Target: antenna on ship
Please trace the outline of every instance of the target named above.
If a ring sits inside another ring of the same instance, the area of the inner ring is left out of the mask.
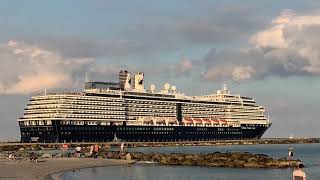
[[[44,89],[44,94],[46,97],[47,93],[47,89]]]
[[[85,82],[89,82],[88,74],[89,73],[85,72]]]
[[[223,86],[222,90],[223,94],[229,94],[229,92],[228,87],[226,83],[224,83]]]
[[[228,90],[227,84],[225,82],[223,85],[223,90]]]

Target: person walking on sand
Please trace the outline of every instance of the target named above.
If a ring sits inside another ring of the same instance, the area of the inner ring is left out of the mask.
[[[93,154],[94,149],[94,145],[91,145],[90,148],[90,156],[94,155]]]
[[[126,156],[126,160],[127,160],[129,167],[131,164],[131,154],[129,152]]]
[[[96,145],[95,143],[93,152],[93,156],[95,159],[98,155],[100,148],[101,147],[97,144]]]
[[[303,172],[302,168],[305,167],[301,162],[299,165],[298,163],[298,169],[294,170],[292,180],[306,180],[306,175],[304,171]]]
[[[62,155],[65,156],[67,155],[68,145],[69,144],[65,143],[64,144],[63,143],[61,147],[62,153]]]
[[[124,151],[124,143],[122,142],[120,146],[120,152],[123,153]]]

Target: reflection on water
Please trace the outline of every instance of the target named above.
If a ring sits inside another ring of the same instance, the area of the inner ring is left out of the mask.
[[[271,169],[229,168],[189,167],[191,166],[170,166],[148,165],[135,165],[133,166],[114,166],[84,169],[79,171],[65,173],[60,177],[65,180],[83,180],[87,179],[104,180],[106,179],[111,180],[210,180],[272,180],[283,180],[291,178],[292,169]],[[245,151],[253,153],[260,153],[269,155],[275,158],[287,156],[288,145],[251,145],[249,146],[204,146],[182,147],[141,148],[131,149],[130,151],[153,152],[162,152],[169,153],[173,152],[196,153],[206,153],[218,151],[222,152],[231,151]],[[293,145],[296,158],[300,159],[305,163],[307,167],[305,170],[309,179],[318,179],[320,172],[320,144],[301,144],[299,145]]]

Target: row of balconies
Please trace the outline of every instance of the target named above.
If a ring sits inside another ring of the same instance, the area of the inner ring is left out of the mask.
[[[124,102],[128,103],[143,104],[149,104],[164,105],[175,105],[175,103],[166,102],[156,101],[148,101],[134,100],[127,100]]]
[[[99,108],[103,108],[106,106],[100,106],[88,104],[79,104],[81,105],[73,104],[64,104],[60,103],[62,104],[57,104],[41,105],[29,105],[25,108],[27,109],[31,109],[46,108],[55,108],[64,107],[77,108],[82,106],[80,105],[85,106],[91,106]],[[109,103],[109,104],[106,105],[109,106],[114,106],[121,107],[124,105],[120,104]]]
[[[223,108],[197,108],[187,107],[183,107],[182,110],[186,110],[187,112],[187,110],[198,111],[211,111],[228,112],[240,112],[238,111],[245,112],[264,112],[259,109],[255,109],[241,108],[231,108],[227,107]]]
[[[97,112],[71,112],[55,113],[49,113],[51,114],[45,113],[41,114],[41,113],[34,114],[30,114],[26,113],[24,114],[23,118],[30,118],[47,117],[60,117],[65,115],[63,114],[68,114],[67,117],[69,114],[74,115],[83,114],[87,114],[92,115],[90,114],[99,115],[125,115],[126,112],[124,111],[110,111],[102,112],[104,111],[99,111]]]
[[[175,116],[175,113],[163,113],[147,112],[131,112],[127,113],[127,115],[132,116],[157,116],[162,117]]]
[[[122,106],[122,103],[118,102],[119,103],[111,102],[105,102],[89,101],[63,101],[59,103],[66,104],[74,104],[89,105],[98,105],[102,106],[117,105]]]
[[[63,95],[64,94],[60,95],[55,95],[39,96],[35,96],[30,99],[33,100],[37,100],[35,101],[42,100],[53,100],[62,99],[79,100],[96,101],[105,101],[120,102],[124,102],[124,99],[122,98],[115,98],[101,97],[79,96],[80,95],[73,96],[67,95],[69,94]]]
[[[258,119],[256,118],[261,119],[266,119],[264,115],[256,116],[248,116],[250,115],[242,116],[232,115],[223,113],[219,113],[205,112],[193,112],[195,113],[187,112],[186,112],[181,113],[187,116],[191,115],[192,116],[197,115],[195,116],[209,115],[207,116],[211,115],[210,116],[222,115],[222,117],[241,119],[253,119],[251,118]]]
[[[120,119],[125,119],[125,116],[108,115],[86,115],[80,114],[82,115],[78,114],[80,115],[76,114],[71,114],[67,115],[64,115],[60,117],[67,118],[78,118],[93,119],[107,119],[111,118]]]
[[[105,119],[112,118],[121,119],[125,119],[125,116],[116,116],[119,115],[125,115],[125,113],[121,113],[123,114],[107,115],[92,115],[74,114],[48,114],[30,115],[24,115],[22,119],[28,119],[45,118],[77,118],[94,119]]]
[[[53,104],[75,104],[92,105],[97,105],[106,106],[110,104],[118,104],[122,105],[122,102],[107,102],[103,101],[105,102],[93,101],[80,101],[68,100],[62,99],[64,100],[60,100],[44,101],[29,101],[28,105],[30,106],[31,105],[36,105]]]
[[[169,106],[155,105],[148,105],[134,104],[128,104],[125,106],[130,107],[145,108],[155,108],[170,109],[175,109],[175,106]]]
[[[85,114],[85,113],[92,114],[109,114],[113,112],[122,111],[122,112],[126,109],[124,108],[109,108],[108,111],[102,110],[104,111],[98,110],[100,111],[94,110],[82,110],[64,109],[58,108],[56,109],[49,109],[31,110],[25,110],[25,115],[30,114],[36,114],[53,113],[75,113],[80,114],[78,113]]]
[[[159,112],[170,113],[174,113],[176,112],[172,110],[160,109],[154,109],[144,108],[146,109],[138,108],[128,108],[129,111],[140,112]]]

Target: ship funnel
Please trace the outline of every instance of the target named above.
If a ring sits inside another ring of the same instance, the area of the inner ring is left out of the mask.
[[[140,72],[137,72],[134,77],[134,88],[135,90],[140,92],[144,92],[144,73]]]
[[[126,79],[124,85],[124,90],[127,91],[131,91],[132,89],[132,87],[131,80],[132,82],[131,78],[131,74],[129,73],[126,74]]]
[[[127,90],[130,89],[131,89],[132,83],[130,72],[129,72],[126,70],[121,70],[119,73],[119,82],[120,88],[121,90],[125,90],[125,86]]]

